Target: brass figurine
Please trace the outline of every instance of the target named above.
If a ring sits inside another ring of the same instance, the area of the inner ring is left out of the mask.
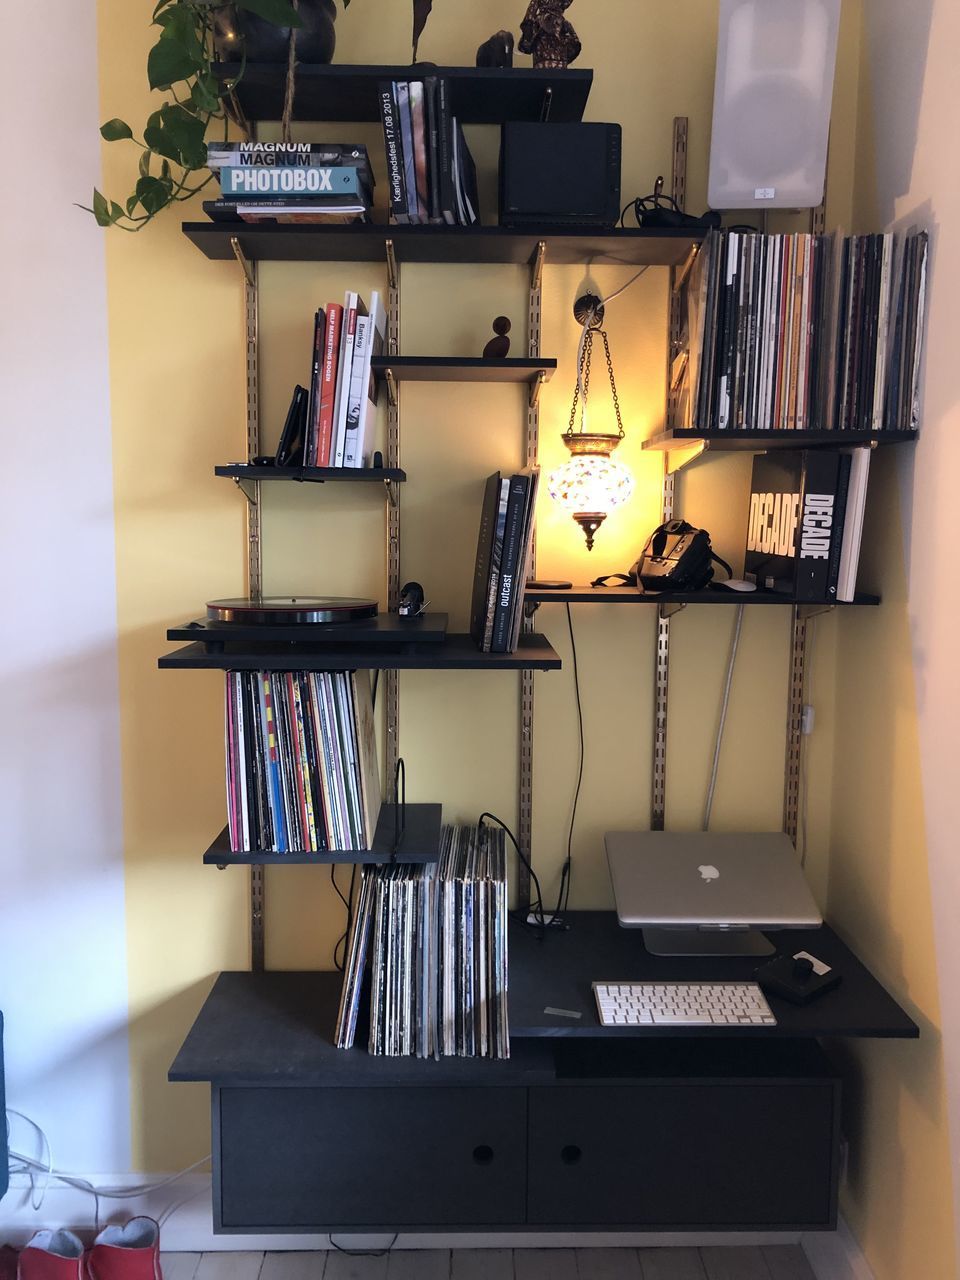
[[[533,54],[533,68],[565,68],[580,55],[582,46],[574,28],[563,15],[573,0],[530,0],[525,17],[521,23],[521,38],[517,47],[521,52]]]

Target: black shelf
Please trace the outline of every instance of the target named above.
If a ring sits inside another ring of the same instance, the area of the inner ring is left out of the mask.
[[[903,443],[916,440],[918,434],[916,430],[855,431],[847,430],[786,430],[738,429],[726,430],[687,428],[678,428],[661,432],[644,441],[642,447],[649,450],[666,451],[702,442],[711,450],[756,452],[771,449],[795,449],[817,447],[850,447],[875,444],[880,445]]]
[[[831,601],[800,601],[785,594],[759,589],[751,593],[725,589],[720,586],[711,586],[699,591],[665,593],[643,593],[630,586],[600,587],[585,585],[561,590],[535,589],[527,588],[524,594],[526,603],[539,605],[553,603],[588,603],[644,605],[671,604],[698,605],[735,605],[739,604],[776,606],[807,605],[814,607],[832,605],[842,607],[880,605],[880,596],[858,592],[853,602]]]
[[[563,69],[444,67],[429,65],[322,65],[297,63],[293,119],[305,121],[356,122],[380,121],[378,87],[381,81],[420,79],[428,75],[446,78],[452,95],[452,113],[462,124],[499,123],[509,120],[541,120],[548,111],[551,122],[581,121],[593,79],[593,71],[587,68]],[[235,93],[248,120],[280,120],[284,102],[287,66],[283,64],[247,63]],[[233,78],[240,73],[240,64],[224,64],[215,70],[222,79]]]
[[[515,358],[491,359],[462,357],[408,356],[373,357],[371,366],[376,378],[385,379],[388,369],[397,381],[434,382],[534,383],[542,373],[544,381],[552,378],[557,366],[557,359],[537,359]]]
[[[405,826],[394,855],[395,805],[385,803],[381,809],[371,850],[349,850],[320,853],[301,851],[278,853],[271,851],[233,852],[230,848],[228,827],[223,829],[203,856],[204,864],[224,867],[238,865],[284,865],[385,864],[394,861],[402,863],[430,863],[439,860],[439,850],[442,806],[438,804],[406,804],[405,809]]]
[[[198,642],[213,646],[228,644],[335,644],[393,645],[404,644],[435,644],[443,642],[447,633],[447,613],[428,613],[415,618],[401,616],[394,613],[386,613],[355,622],[260,625],[238,622],[224,622],[201,618],[167,629],[167,640]]]
[[[362,669],[377,670],[560,670],[561,659],[543,635],[532,633],[520,637],[519,647],[515,653],[481,653],[469,634],[451,634],[440,644],[368,645],[345,648],[313,643],[280,645],[260,644],[226,644],[221,651],[212,651],[202,641],[188,644],[158,658],[158,668],[169,670],[297,670],[320,671]]]
[[[749,981],[758,963],[754,957],[657,957],[645,951],[640,930],[620,927],[614,912],[572,912],[565,915],[568,930],[548,931],[542,940],[538,932],[511,921],[509,941],[510,969],[509,1013],[511,1041],[528,1037],[592,1037],[596,1038],[703,1037],[703,1028],[670,1026],[604,1027],[599,1023],[592,987],[594,981],[682,982]],[[818,930],[766,931],[779,952],[789,954],[806,949],[842,974],[841,985],[807,1005],[798,1006],[770,994],[769,1001],[778,1025],[743,1028],[711,1028],[710,1038],[728,1036],[765,1040],[787,1037],[849,1036],[887,1038],[918,1038],[918,1027],[826,923]]]
[[[307,261],[386,262],[386,241],[392,242],[398,263],[462,263],[532,265],[540,242],[546,243],[546,262],[551,265],[575,265],[678,266],[684,261],[693,245],[700,243],[704,235],[681,228],[599,230],[588,228],[537,228],[520,231],[502,227],[469,227],[358,225],[335,226],[246,224],[207,221],[182,224],[183,233],[211,260],[234,261],[231,240],[236,239],[249,261]]]
[[[402,482],[408,479],[404,470],[397,468],[362,468],[255,465],[247,462],[215,466],[215,476],[242,480],[287,481],[312,483],[339,482]]]

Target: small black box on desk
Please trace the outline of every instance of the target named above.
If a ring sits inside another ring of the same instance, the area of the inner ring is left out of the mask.
[[[542,123],[508,122],[503,125],[501,139],[499,205],[502,226],[548,225],[612,227],[618,222],[620,208],[621,127],[617,124],[591,123]]]

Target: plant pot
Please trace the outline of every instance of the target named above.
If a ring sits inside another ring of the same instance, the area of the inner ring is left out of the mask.
[[[228,5],[219,10],[217,23],[218,33],[215,41],[218,54],[224,61],[238,61],[237,40],[231,41],[225,33],[234,31],[242,41],[248,63],[286,63],[289,50],[289,28],[279,27],[247,10],[237,11],[234,6]],[[296,59],[302,63],[325,64],[332,60],[336,41],[335,29],[336,9],[335,0],[299,0],[298,10],[303,25],[296,29]]]

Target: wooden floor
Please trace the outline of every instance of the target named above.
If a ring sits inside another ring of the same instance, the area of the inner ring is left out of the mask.
[[[379,1256],[356,1256],[337,1251],[259,1253],[229,1252],[164,1254],[162,1260],[164,1280],[816,1280],[800,1246],[788,1246],[631,1249],[400,1250]]]

